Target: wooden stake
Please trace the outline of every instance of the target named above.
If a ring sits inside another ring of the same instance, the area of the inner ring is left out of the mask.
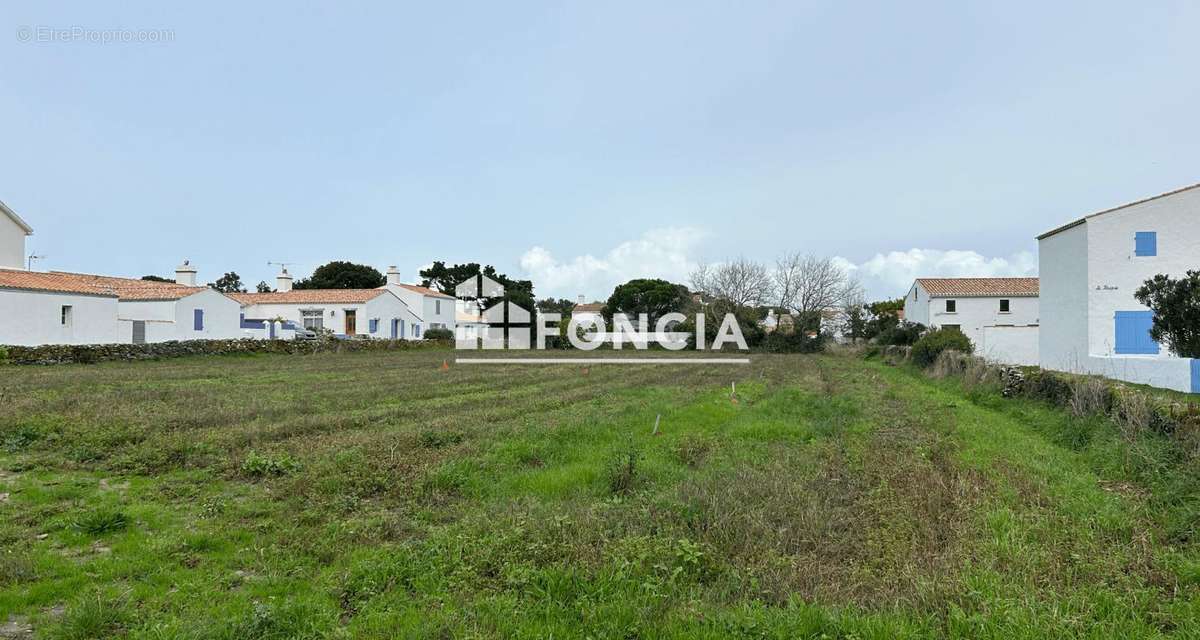
[[[441,370],[445,371],[449,369],[449,365],[447,360],[444,360],[441,366]]]
[[[659,425],[661,418],[661,414],[657,414],[652,435],[659,436]]]
[[[738,400],[736,396],[736,382],[731,382],[731,396],[730,398],[732,403],[737,404]]]

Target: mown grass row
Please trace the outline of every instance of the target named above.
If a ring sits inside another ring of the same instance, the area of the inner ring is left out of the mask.
[[[32,625],[47,637],[223,638],[416,637],[1132,637],[1197,633],[1196,557],[1188,531],[1192,470],[1150,440],[1131,442],[1100,418],[1083,422],[1038,402],[1002,400],[995,391],[847,356],[756,356],[746,369],[531,366],[440,370],[441,353],[202,359],[38,370],[0,382],[16,401],[0,408],[0,543],[0,620]]]

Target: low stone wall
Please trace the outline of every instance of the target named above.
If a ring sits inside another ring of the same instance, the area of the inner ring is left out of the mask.
[[[222,355],[267,353],[305,355],[319,353],[413,350],[448,346],[449,342],[420,340],[339,340],[329,339],[305,341],[287,340],[234,339],[218,340],[173,341],[140,345],[126,344],[18,346],[0,346],[0,354],[7,352],[5,363],[19,365],[47,365],[81,363],[86,364],[102,362],[152,360],[203,355]]]

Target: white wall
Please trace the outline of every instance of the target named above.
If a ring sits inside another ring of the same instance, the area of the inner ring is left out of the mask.
[[[25,231],[14,222],[5,213],[0,213],[0,268],[25,269],[27,265],[26,261],[25,242],[26,236]]]
[[[927,326],[937,328],[948,324],[959,325],[961,330],[978,350],[985,343],[984,328],[999,325],[1015,325],[1020,326],[1037,325],[1039,321],[1039,299],[1035,297],[998,297],[930,297],[927,304],[917,304],[926,308],[928,316]],[[999,307],[1001,298],[1009,300],[1009,313],[1000,313]],[[954,300],[956,311],[952,313],[945,310],[947,300]],[[1036,339],[1036,333],[1031,334],[1027,332],[1023,334]],[[1029,347],[1035,350],[1036,343]]]
[[[918,323],[929,326],[929,295],[915,281],[906,296],[904,308],[904,320],[909,322]]]
[[[7,290],[0,290],[0,344],[31,346],[47,344],[109,344],[121,342],[117,318],[117,298],[62,293]],[[70,324],[63,327],[61,314],[63,304],[72,306]]]
[[[214,290],[206,289],[179,300],[149,301],[133,301],[127,300],[119,302],[122,342],[132,342],[133,321],[144,321],[146,325],[146,342],[161,342],[175,340],[228,339],[245,337],[240,325],[241,306],[236,301]],[[203,329],[196,332],[194,322],[195,309],[202,309],[204,313]]]
[[[1041,321],[1039,335],[1039,351],[1042,367],[1050,369],[1068,371],[1079,370],[1075,367],[1088,356],[1088,250],[1088,224],[1082,224],[1039,241],[1039,285]]]
[[[303,327],[301,310],[321,309],[325,328],[336,334],[346,334],[345,320],[347,311],[355,311],[355,335],[389,340],[391,336],[391,320],[396,319],[403,320],[404,339],[415,339],[412,328],[414,324],[425,325],[397,296],[384,294],[376,297],[366,303],[351,304],[339,303],[301,303],[248,305],[241,310],[247,320],[261,320],[279,317]],[[380,320],[375,334],[369,332],[371,318]],[[243,330],[243,334],[261,338],[262,331],[251,330],[252,334]]]
[[[976,354],[990,361],[1016,365],[1034,366],[1039,364],[1039,326],[989,326],[983,328],[981,340],[976,345]]]
[[[1134,300],[1133,293],[1147,279],[1160,273],[1177,277],[1185,275],[1186,270],[1200,268],[1200,188],[1093,217],[1086,222],[1088,247],[1087,256],[1088,290],[1087,324],[1090,355],[1115,355],[1115,311],[1135,311],[1148,309]],[[1157,233],[1157,256],[1134,256],[1134,234],[1139,231],[1153,231]],[[1164,346],[1157,356],[1142,357],[1172,358]]]
[[[408,305],[412,312],[418,315],[423,329],[431,328],[435,323],[440,324],[449,329],[453,330],[455,326],[457,301],[452,298],[438,298],[434,296],[428,296],[397,285],[388,285],[387,289],[393,293]]]

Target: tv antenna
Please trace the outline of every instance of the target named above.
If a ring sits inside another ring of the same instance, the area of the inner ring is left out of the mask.
[[[268,266],[280,266],[285,273],[287,272],[287,267],[292,266],[297,263],[287,262],[281,262],[267,261]]]
[[[48,256],[44,255],[30,254],[27,261],[27,271],[32,271],[32,265],[35,260],[43,260]]]

